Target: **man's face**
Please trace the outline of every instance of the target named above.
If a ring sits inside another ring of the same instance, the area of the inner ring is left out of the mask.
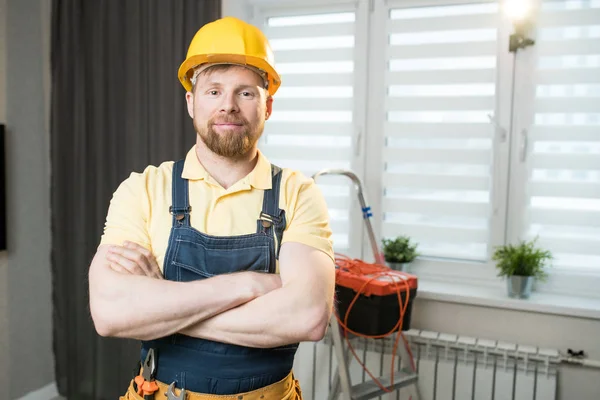
[[[186,97],[189,116],[193,118],[193,123],[196,131],[202,140],[211,151],[221,156],[231,158],[239,158],[245,155],[254,148],[263,131],[265,122],[271,114],[272,99],[268,97],[261,77],[247,68],[235,66],[220,66],[209,69],[198,75],[193,93],[187,92]]]

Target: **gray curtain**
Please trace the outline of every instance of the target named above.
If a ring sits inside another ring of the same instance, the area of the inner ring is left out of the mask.
[[[87,271],[101,235],[110,198],[120,182],[132,171],[140,171],[149,164],[157,165],[163,161],[181,159],[196,140],[193,127],[185,109],[184,92],[177,79],[177,70],[186,53],[189,42],[200,26],[220,17],[220,0],[53,0],[52,12],[51,63],[52,88],[51,123],[51,198],[54,349],[56,364],[56,378],[60,394],[70,399],[116,399],[124,392],[136,366],[139,344],[133,341],[101,338],[95,333],[89,311]]]

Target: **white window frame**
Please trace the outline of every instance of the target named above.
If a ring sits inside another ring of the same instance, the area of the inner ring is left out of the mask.
[[[526,209],[529,162],[532,148],[525,140],[522,132],[529,132],[534,124],[535,110],[536,87],[531,76],[535,74],[538,57],[538,47],[534,45],[517,53],[517,57],[513,106],[514,114],[513,125],[511,131],[511,157],[509,166],[511,179],[508,189],[509,199],[508,204],[509,216],[507,220],[507,229],[506,240],[512,243],[518,242],[522,237],[525,227],[525,215]],[[536,282],[537,290],[541,292],[559,294],[570,296],[600,298],[600,265],[597,270],[593,271],[574,268],[564,269],[549,269],[549,280],[545,283]],[[543,0],[530,0],[532,4],[532,9],[540,9]],[[534,27],[530,36],[535,39],[537,35],[537,27],[534,22]],[[525,163],[520,157],[525,150]]]
[[[354,156],[350,166],[363,182],[366,197],[373,210],[372,224],[376,235],[380,239],[382,221],[382,176],[380,164],[369,164],[368,160],[381,160],[383,148],[384,98],[385,44],[386,13],[391,7],[434,6],[491,2],[502,6],[503,1],[485,0],[302,0],[246,0],[252,14],[246,19],[258,25],[276,9],[278,17],[284,12],[290,15],[301,13],[348,11],[350,7],[356,11],[354,132],[353,136]],[[493,188],[491,192],[491,207],[495,212],[490,222],[489,257],[493,252],[493,247],[506,243],[516,243],[523,232],[527,177],[527,164],[520,162],[519,154],[523,144],[520,132],[532,126],[535,90],[529,75],[535,71],[535,45],[515,53],[508,52],[509,37],[513,30],[511,22],[499,11],[501,21],[498,27],[496,78],[496,107],[492,122],[495,126]],[[481,262],[423,258],[415,261],[414,268],[420,280],[501,289],[506,285],[498,276],[492,260]],[[551,269],[548,283],[537,283],[537,290],[543,293],[600,298],[600,267],[597,271],[559,270]],[[362,259],[372,260],[372,250],[358,211],[351,221],[350,246],[361,246]],[[352,209],[360,210],[356,197],[351,193]],[[534,0],[539,4],[543,0]]]
[[[350,165],[351,170],[363,179],[365,168],[363,146],[364,134],[367,130],[366,113],[363,100],[367,89],[368,78],[367,65],[367,56],[368,36],[361,33],[366,31],[369,21],[368,2],[347,0],[330,0],[326,1],[312,0],[303,0],[299,7],[298,1],[286,0],[250,0],[250,4],[253,6],[251,20],[255,25],[261,27],[266,19],[272,16],[294,15],[333,12],[355,12],[355,53],[353,78],[354,98],[353,113],[352,152],[353,156]],[[362,238],[364,227],[361,218],[360,208],[356,194],[350,191],[350,205],[351,213],[349,221],[350,232],[349,237],[349,247],[357,249],[361,248]],[[274,103],[274,112],[277,112],[276,97]],[[361,252],[359,256],[363,258],[365,254]]]
[[[501,194],[507,193],[508,179],[509,133],[511,116],[510,111],[511,91],[506,89],[506,84],[512,82],[512,58],[510,52],[503,53],[500,49],[508,49],[509,24],[504,20],[498,31],[497,43],[498,49],[496,71],[496,92],[495,111],[492,122],[495,127],[495,133],[493,154],[494,160],[494,170],[499,174],[492,176],[493,186],[491,193],[491,209],[496,211],[490,221],[490,237],[488,246],[491,252],[493,247],[504,242],[506,235],[506,222],[507,198]],[[414,271],[420,278],[453,283],[461,283],[497,287],[502,284],[497,279],[493,263],[489,260],[483,262],[439,259],[422,257],[414,263]],[[387,13],[392,8],[419,6],[440,6],[444,5],[495,2],[491,0],[464,0],[459,2],[448,0],[388,0],[386,1],[374,1],[371,35],[371,50],[375,49],[371,56],[370,71],[385,71],[385,46],[377,46],[376,43],[387,43],[386,33]],[[380,112],[384,109],[385,90],[383,73],[370,75],[370,91],[369,126],[373,132],[382,132],[385,115]],[[368,195],[374,205],[374,230],[381,233],[382,215],[376,211],[382,207],[382,177],[380,165],[370,164],[367,168]],[[367,159],[380,160],[382,156],[384,138],[382,134],[375,139],[368,141],[366,149]]]

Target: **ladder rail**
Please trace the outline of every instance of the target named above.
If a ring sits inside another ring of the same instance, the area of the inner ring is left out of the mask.
[[[357,175],[353,172],[349,170],[339,169],[324,169],[313,175],[313,179],[316,183],[318,177],[326,175],[339,175],[348,177],[353,182],[358,198],[360,204],[364,222],[366,227],[368,236],[373,254],[376,263],[385,264],[385,260],[382,253],[380,252],[377,239],[372,226],[371,219],[372,215],[370,206],[368,206],[364,193],[361,182]]]
[[[351,380],[349,369],[350,358],[348,352],[345,348],[339,325],[334,312],[330,321],[333,344],[338,366],[328,399],[335,400],[340,393],[343,400],[365,400],[380,396],[388,392],[381,389],[373,380],[364,382],[353,386]],[[324,169],[314,174],[312,179],[316,182],[318,177],[326,175],[338,175],[345,176],[353,182],[358,198],[371,247],[376,262],[385,266],[385,260],[383,254],[379,249],[378,242],[371,223],[372,212],[366,201],[360,179],[353,171],[341,169]],[[406,386],[410,392],[411,400],[420,400],[420,395],[417,383],[418,379],[416,368],[409,364],[408,369],[413,373],[404,376],[399,372],[394,382],[390,382],[394,389],[399,389]],[[404,345],[400,347],[402,363],[403,365],[410,356]],[[385,378],[381,377],[379,382],[386,382]]]
[[[342,390],[343,395],[341,400],[352,400],[351,397],[352,388],[351,379],[349,371],[349,359],[348,352],[344,349],[344,345],[335,313],[332,313],[331,322],[330,326],[332,330],[332,337],[334,349],[338,363],[336,376],[337,376],[339,380],[336,386]]]
[[[418,380],[417,372],[409,361],[410,355],[404,346],[400,346],[397,356],[400,357],[401,363],[399,370],[394,372],[394,379],[391,383],[391,376],[382,376],[377,378],[382,386],[387,389],[383,389],[373,380],[368,380],[364,382],[352,385],[349,369],[349,364],[351,357],[348,347],[344,343],[339,324],[334,316],[331,322],[331,333],[332,345],[336,351],[336,357],[338,361],[338,366],[334,375],[331,390],[327,400],[337,400],[341,394],[340,400],[366,400],[385,395],[400,389],[407,389],[411,400],[419,400],[420,396],[417,384]],[[340,364],[340,359],[346,360]]]

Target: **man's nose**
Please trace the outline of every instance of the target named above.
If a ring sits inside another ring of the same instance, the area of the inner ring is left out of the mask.
[[[221,112],[232,113],[238,112],[239,111],[239,107],[237,101],[238,100],[236,94],[232,92],[228,93],[225,93],[221,104]]]

